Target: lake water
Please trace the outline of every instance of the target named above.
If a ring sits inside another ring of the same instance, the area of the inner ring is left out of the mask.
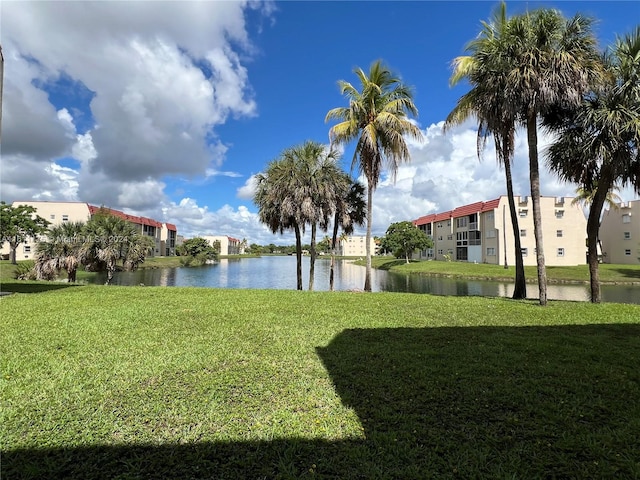
[[[296,289],[296,256],[265,256],[259,258],[223,259],[217,264],[198,267],[143,269],[133,272],[117,272],[113,280],[113,285],[182,286],[215,288]],[[478,280],[466,280],[401,274],[372,269],[372,291],[384,292],[428,293],[440,295],[463,296],[512,296],[514,283]],[[365,267],[355,265],[349,260],[337,260],[335,268],[335,290],[363,290],[365,275]],[[640,303],[640,285],[602,285],[603,302]],[[548,285],[548,298],[555,300],[589,301],[589,285],[557,285]],[[316,262],[314,281],[314,291],[329,290],[329,279],[330,261],[321,257]],[[303,257],[303,288],[308,289],[309,267],[309,257]],[[537,284],[527,284],[528,297],[537,298]],[[92,283],[104,283],[106,275],[100,274],[92,279]]]

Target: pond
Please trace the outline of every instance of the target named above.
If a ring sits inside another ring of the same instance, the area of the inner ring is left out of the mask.
[[[259,258],[223,259],[217,264],[200,267],[143,269],[132,272],[117,272],[112,284],[125,285],[174,286],[256,289],[296,289],[296,256],[265,256]],[[456,279],[402,274],[372,269],[372,290],[378,292],[401,292],[459,296],[512,296],[514,283],[493,281]],[[365,268],[354,264],[348,260],[337,260],[335,270],[335,289],[344,291],[351,290],[360,290],[364,287]],[[640,304],[640,287],[636,285],[602,285],[603,302],[630,303]],[[589,286],[584,284],[550,284],[548,288],[548,298],[554,300],[588,301],[589,297]],[[321,257],[317,260],[314,281],[314,290],[321,291],[329,289],[330,260]],[[309,257],[303,257],[303,288],[308,289],[309,267]],[[537,293],[537,284],[527,284],[528,297],[535,298]],[[91,279],[91,283],[104,283],[107,275],[99,274]]]

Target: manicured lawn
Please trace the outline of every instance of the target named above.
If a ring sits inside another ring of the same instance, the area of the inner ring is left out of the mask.
[[[515,269],[513,265],[506,269],[501,265],[478,264],[463,262],[423,261],[406,264],[404,260],[386,256],[372,257],[372,265],[376,268],[402,273],[469,278],[513,281],[515,274]],[[640,283],[640,265],[623,265],[599,264],[599,274],[601,283]],[[548,281],[552,283],[573,282],[589,282],[589,272],[587,264],[577,266],[546,266]],[[537,282],[537,271],[535,266],[525,266],[525,274],[528,282]],[[360,260],[357,264],[364,265],[365,261]]]
[[[640,474],[640,305],[552,302],[543,309],[534,302],[484,298],[378,293],[268,291],[183,288],[82,286],[28,295],[17,294],[1,299],[0,355],[0,437],[2,441],[1,478],[465,478],[638,478]]]

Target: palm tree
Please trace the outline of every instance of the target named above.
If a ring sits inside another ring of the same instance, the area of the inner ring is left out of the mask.
[[[372,203],[373,192],[377,186],[381,172],[386,163],[393,179],[401,162],[410,161],[410,155],[405,136],[418,140],[422,140],[420,129],[410,121],[409,115],[417,116],[417,109],[413,102],[411,89],[403,84],[381,61],[376,61],[371,66],[367,75],[360,67],[354,71],[361,84],[360,92],[348,82],[341,80],[338,83],[341,93],[349,102],[349,106],[334,108],[327,113],[325,121],[338,120],[339,122],[330,129],[329,136],[332,143],[344,144],[353,140],[357,141],[351,168],[357,166],[360,173],[364,174],[368,186],[367,199],[366,269],[364,291],[371,291],[371,253]]]
[[[130,247],[144,241],[140,237],[135,228],[132,224],[121,218],[104,211],[98,211],[87,224],[84,231],[85,237],[79,253],[81,261],[91,269],[104,267],[107,272],[107,279],[105,284],[111,284],[118,260],[123,260],[123,267],[129,258],[130,263],[139,262],[136,258],[127,256],[136,254],[136,250]]]
[[[600,63],[592,28],[592,20],[579,14],[568,20],[556,9],[542,9],[513,17],[508,21],[507,38],[510,59],[506,64],[507,83],[505,94],[513,108],[519,122],[526,127],[529,156],[529,172],[533,214],[540,305],[547,305],[547,284],[542,232],[540,204],[540,186],[537,125],[539,119],[560,106],[567,107],[579,105],[588,89],[601,75]]]
[[[47,235],[47,239],[39,242],[36,248],[36,271],[39,278],[50,278],[55,276],[59,270],[63,269],[67,271],[68,282],[76,282],[76,277],[77,269],[80,263],[80,249],[82,244],[85,225],[85,222],[68,222],[55,226],[51,227]]]
[[[599,303],[601,298],[598,267],[599,263],[597,248],[602,210],[615,185],[634,185],[636,192],[640,191],[640,25],[630,34],[616,40],[611,53],[602,59],[607,72],[604,81],[593,90],[577,108],[560,110],[546,117],[545,125],[558,135],[556,142],[550,147],[547,158],[549,167],[562,178],[580,184],[591,200],[587,226],[588,259],[590,275],[591,302]]]
[[[360,182],[352,180],[348,175],[344,174],[349,184],[349,188],[346,193],[338,197],[338,201],[334,216],[332,236],[330,240],[331,252],[330,279],[330,291],[334,291],[334,275],[336,248],[339,229],[342,229],[342,235],[350,235],[354,230],[355,226],[364,224],[366,217],[366,202],[364,194],[366,188]]]
[[[596,191],[594,190],[588,190],[583,187],[578,187],[576,190],[576,195],[571,203],[572,206],[579,205],[584,208],[590,207],[594,199]],[[609,208],[619,210],[618,203],[622,201],[621,197],[615,192],[619,192],[620,190],[619,186],[613,185],[611,189],[609,190],[605,199],[605,203]]]
[[[506,41],[508,25],[504,1],[489,22],[484,22],[479,36],[468,44],[466,49],[471,55],[458,57],[453,61],[453,73],[450,81],[450,85],[456,85],[462,80],[467,80],[472,87],[470,91],[461,97],[445,121],[444,130],[448,130],[454,125],[459,125],[470,117],[474,117],[478,120],[477,155],[481,158],[488,136],[493,135],[498,164],[504,165],[509,208],[515,243],[515,286],[512,298],[517,299],[526,298],[526,280],[522,255],[518,215],[516,209],[512,180],[511,165],[513,160],[516,117],[510,106],[510,99],[504,95],[508,81],[505,65],[508,55],[508,45]]]

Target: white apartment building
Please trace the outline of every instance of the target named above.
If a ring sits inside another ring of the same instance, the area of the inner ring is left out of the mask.
[[[339,241],[338,255],[342,256],[365,257],[366,255],[366,236],[351,236]],[[371,237],[370,246],[372,255],[377,254],[377,246],[374,239]]]
[[[25,205],[33,207],[36,211],[35,213],[46,220],[52,225],[59,225],[66,222],[88,222],[92,216],[102,209],[113,215],[123,218],[135,226],[139,234],[152,237],[156,246],[149,252],[149,256],[162,255],[175,255],[175,248],[177,229],[174,224],[165,224],[146,217],[131,215],[121,211],[102,207],[93,206],[83,202],[58,202],[36,201],[15,201],[12,206]],[[30,240],[19,245],[16,251],[16,260],[34,259],[36,241]],[[1,253],[3,257],[9,254],[10,248],[6,242],[2,247]]]
[[[640,265],[640,200],[635,200],[630,202],[625,202],[617,204],[617,208],[611,208],[605,211],[602,218],[599,233],[602,251],[602,258],[604,263],[617,264]]]
[[[449,211],[427,215],[412,222],[434,240],[434,247],[420,253],[419,257],[423,259],[462,261],[481,263],[515,265],[515,242],[507,195],[493,200],[465,205]],[[577,265],[586,263],[586,218],[581,208],[577,205],[571,205],[572,198],[564,197],[541,197],[542,230],[546,264],[551,266],[560,265]],[[536,265],[536,249],[534,233],[532,203],[531,198],[527,196],[515,197],[523,261],[525,265]]]
[[[209,242],[213,246],[214,242],[219,241],[220,243],[220,255],[231,255],[244,254],[244,246],[241,240],[228,236],[203,236],[203,238]]]

